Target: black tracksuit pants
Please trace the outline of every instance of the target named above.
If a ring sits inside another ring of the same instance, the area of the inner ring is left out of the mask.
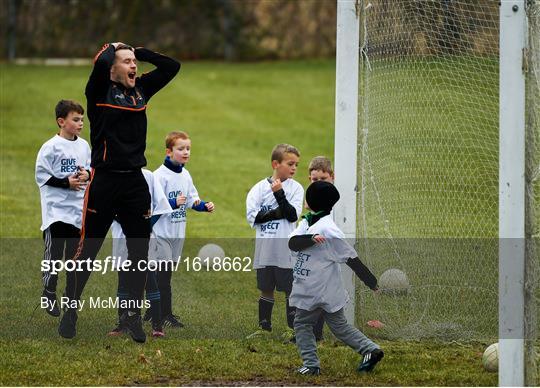
[[[126,288],[128,295],[128,300],[136,302],[132,305],[141,305],[146,278],[146,270],[140,271],[139,262],[144,262],[144,270],[146,266],[151,228],[150,219],[150,207],[151,199],[147,183],[140,169],[126,172],[113,171],[94,169],[85,196],[83,211],[83,222],[79,244],[74,260],[94,260],[98,253],[114,218],[118,220],[126,237],[126,241],[128,252],[128,258],[131,262],[131,266],[125,274]],[[82,271],[74,271],[68,272],[66,295],[71,299],[79,300],[91,272],[84,265]],[[141,313],[139,307],[131,310]]]
[[[48,263],[52,267],[54,261],[66,259],[67,260],[71,259],[75,254],[77,249],[80,238],[80,229],[70,224],[58,221],[51,224],[47,229],[43,231],[43,236],[45,247],[43,260]],[[42,273],[42,277],[44,288],[51,293],[55,293],[57,288],[58,274],[52,271],[45,271]]]

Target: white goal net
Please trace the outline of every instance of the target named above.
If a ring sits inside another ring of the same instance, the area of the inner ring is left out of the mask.
[[[499,7],[497,1],[437,0],[361,0],[357,8],[360,18],[360,54],[358,176],[358,247],[379,278],[389,269],[400,270],[385,273],[382,294],[376,295],[359,285],[357,289],[358,324],[371,335],[392,339],[425,339],[496,342],[498,335],[498,219],[499,85]],[[528,1],[527,8],[530,47],[526,53],[527,99],[527,180],[528,238],[527,281],[529,341],[537,340],[539,285],[538,266],[539,212],[540,108],[539,84],[540,74],[540,6],[538,1]],[[385,325],[382,329],[370,328],[365,322],[377,319]]]

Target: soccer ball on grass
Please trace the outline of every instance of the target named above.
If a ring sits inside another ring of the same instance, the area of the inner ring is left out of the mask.
[[[207,268],[212,269],[214,262],[220,262],[224,258],[225,254],[224,250],[218,244],[210,243],[203,246],[199,251],[197,256],[201,259],[201,263]]]
[[[398,269],[388,269],[380,276],[378,284],[380,289],[383,294],[397,295],[401,295],[408,294],[410,287],[409,281],[406,274],[402,271]]]
[[[482,358],[482,362],[484,367],[486,371],[490,372],[494,372],[498,371],[498,343],[494,343],[487,347],[483,354]]]

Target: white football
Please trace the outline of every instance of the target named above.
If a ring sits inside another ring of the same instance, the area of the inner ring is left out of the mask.
[[[205,268],[207,267],[212,271],[213,263],[216,262],[221,263],[221,260],[224,258],[225,254],[224,250],[217,244],[210,243],[203,246],[199,251],[197,256],[201,259],[201,262]]]
[[[410,287],[409,281],[406,274],[402,271],[398,269],[388,269],[381,275],[378,282],[379,288],[383,293],[394,294],[408,294]]]
[[[486,371],[490,372],[494,372],[498,371],[498,359],[499,361],[498,352],[498,343],[494,343],[487,347],[483,354],[482,358],[482,362],[484,367]]]

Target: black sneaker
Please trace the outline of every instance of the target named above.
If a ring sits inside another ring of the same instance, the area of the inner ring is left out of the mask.
[[[177,316],[170,314],[162,319],[162,323],[163,327],[181,328],[185,325],[179,321]]]
[[[377,349],[369,353],[364,354],[362,361],[359,366],[357,370],[359,372],[370,372],[373,370],[377,363],[381,361],[384,356],[384,352],[380,349]]]
[[[47,298],[47,306],[43,308],[48,314],[54,317],[59,317],[61,313],[55,292],[50,292],[45,289],[44,289],[41,296],[43,298]]]
[[[120,325],[122,329],[129,333],[131,337],[135,342],[142,343],[146,342],[146,335],[142,327],[142,322],[140,314],[133,312],[129,311],[125,311],[122,315],[120,319]]]
[[[309,367],[303,366],[297,369],[297,373],[301,374],[302,375],[311,375],[316,376],[320,375],[320,368],[316,367]]]
[[[75,309],[66,309],[62,317],[59,325],[58,330],[59,335],[65,338],[71,339],[76,336],[76,331],[77,313]]]

